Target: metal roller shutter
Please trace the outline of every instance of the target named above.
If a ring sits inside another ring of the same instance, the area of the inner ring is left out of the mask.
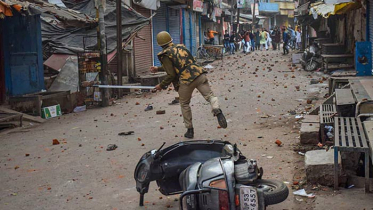
[[[192,17],[191,20],[191,30],[192,38],[191,51],[194,57],[196,55],[197,47],[197,35],[198,37],[196,30],[197,26],[197,22],[198,22],[196,17],[196,13],[195,12],[191,12],[193,13],[190,13]]]
[[[371,42],[372,46],[372,56],[373,54],[373,0],[369,0],[368,7],[369,5],[369,21],[368,19],[369,23],[369,39],[367,36],[367,40]]]
[[[167,7],[164,3],[161,3],[161,7],[156,11],[156,15],[153,18],[153,46],[154,64],[155,66],[159,66],[161,65],[159,60],[158,59],[157,55],[162,49],[161,47],[157,45],[156,37],[159,32],[163,31],[167,31],[167,23],[166,19]]]
[[[143,40],[139,38],[135,38],[134,43],[134,58],[135,70],[137,75],[143,75],[148,73],[148,71],[149,67],[153,65],[152,48],[152,40],[151,25],[147,25],[138,32],[139,36],[145,39],[146,40]],[[144,8],[137,5],[134,5],[134,9],[141,14],[146,17],[150,17],[151,13],[149,9]]]
[[[173,41],[175,44],[179,44],[181,43],[180,36],[180,29],[181,31],[180,23],[180,9],[176,9],[168,8],[168,14],[167,12],[168,18],[168,26],[169,26],[168,30],[170,34],[173,39]]]
[[[185,36],[184,43],[188,50],[194,55],[195,55],[196,51],[196,34],[195,36],[196,31],[195,27],[196,23],[196,18],[195,13],[193,13],[189,11],[185,11],[183,12],[184,16],[184,21],[183,21],[185,29]]]

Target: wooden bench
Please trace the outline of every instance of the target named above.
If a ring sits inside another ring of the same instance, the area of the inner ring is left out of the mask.
[[[339,184],[338,180],[339,172],[338,161],[339,157],[338,152],[348,151],[349,152],[364,153],[365,157],[364,162],[365,162],[364,166],[365,170],[365,192],[367,193],[370,191],[369,186],[369,148],[367,139],[366,139],[362,124],[359,118],[349,117],[335,117],[335,125],[334,130],[335,128],[334,157],[334,189],[338,191]]]
[[[326,72],[329,70],[327,69],[336,69],[341,68],[345,69],[348,68],[352,68],[355,66],[352,64],[348,64],[340,65],[342,64],[335,65],[331,65],[329,64],[330,60],[333,60],[342,58],[349,59],[347,58],[352,58],[355,56],[352,54],[338,54],[334,55],[322,54],[321,55],[323,62],[323,67]]]
[[[320,107],[319,117],[320,121],[320,125],[321,137],[322,142],[324,145],[327,139],[325,132],[325,126],[330,126],[334,125],[334,118],[337,114],[336,107],[334,104],[322,104]]]

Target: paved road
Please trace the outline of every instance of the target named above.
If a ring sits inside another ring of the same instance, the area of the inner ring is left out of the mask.
[[[163,141],[168,145],[185,140],[182,136],[185,132],[179,106],[167,105],[177,94],[173,91],[163,91],[155,94],[131,95],[119,101],[112,107],[90,109],[83,113],[65,115],[59,118],[51,119],[46,123],[23,132],[0,135],[0,209],[145,209],[137,207],[138,198],[133,177],[134,167],[143,153],[160,146]],[[210,112],[209,107],[200,94],[196,92],[192,101],[192,105],[196,135],[194,139],[222,139],[237,143],[246,157],[258,159],[258,164],[265,170],[264,178],[277,179],[291,184],[302,177],[303,157],[293,151],[293,146],[299,142],[299,124],[290,112],[302,113],[307,105],[307,99],[313,99],[313,105],[326,93],[325,84],[310,85],[310,77],[322,79],[322,75],[308,73],[291,66],[289,62],[290,57],[281,55],[279,51],[264,51],[245,56],[241,54],[225,58],[223,62],[217,61],[211,64],[215,68],[210,70],[208,76],[213,89],[218,97],[229,124],[228,129],[218,129],[216,120]],[[297,201],[291,194],[285,202],[267,209],[325,209],[334,198],[342,202],[340,209],[355,204],[343,203],[345,197],[350,195],[358,196],[363,206],[369,204],[369,197],[365,197],[361,190],[357,189],[351,195],[350,191],[335,195],[332,190],[318,194],[316,199]],[[176,196],[167,197],[160,194],[154,182],[145,198],[147,209],[177,209]],[[118,144],[118,149],[110,152],[105,151],[107,144]],[[134,130],[134,136],[118,136],[119,132]],[[156,110],[143,112],[147,104],[153,104]],[[155,111],[161,109],[167,110],[165,115],[156,115]],[[274,143],[276,139],[281,140],[285,146],[279,147]],[[53,146],[52,139],[58,139],[62,144]]]

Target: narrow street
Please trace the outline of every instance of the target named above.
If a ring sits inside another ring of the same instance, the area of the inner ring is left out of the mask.
[[[0,181],[2,185],[0,193],[0,209],[126,209],[178,209],[177,195],[168,197],[158,192],[156,184],[152,183],[148,194],[145,195],[146,208],[138,208],[138,197],[133,176],[134,169],[139,159],[145,152],[158,147],[165,141],[167,145],[186,140],[183,136],[185,131],[179,105],[168,105],[178,94],[172,90],[155,93],[144,93],[140,95],[132,94],[118,101],[111,107],[90,109],[84,113],[70,114],[48,120],[48,122],[16,133],[0,134],[2,145],[0,149]],[[195,139],[221,139],[237,143],[243,154],[252,159],[257,159],[259,166],[264,168],[264,179],[276,179],[287,183],[291,193],[286,201],[277,205],[268,207],[268,209],[338,209],[351,209],[371,209],[373,202],[361,189],[342,190],[338,195],[334,195],[332,188],[328,188],[324,191],[317,191],[314,199],[304,198],[298,201],[292,194],[293,180],[302,181],[303,157],[293,150],[299,143],[299,123],[296,116],[321,101],[327,92],[327,82],[310,85],[310,79],[324,80],[321,73],[308,73],[296,66],[291,66],[290,56],[283,56],[280,51],[257,51],[248,55],[238,53],[234,56],[226,56],[223,61],[216,61],[210,64],[215,68],[209,70],[208,77],[215,93],[219,97],[221,106],[228,121],[228,129],[219,129],[217,122],[210,112],[209,106],[200,94],[195,91],[192,103],[195,131]],[[359,194],[361,202],[349,203],[343,202],[346,194],[351,198]],[[107,144],[115,144],[119,147],[113,151],[106,151]],[[132,136],[118,136],[119,132],[134,131]],[[145,112],[146,104],[153,104],[154,110]],[[61,145],[52,145],[52,139],[59,139]],[[165,115],[156,115],[156,110],[166,110]],[[284,144],[279,148],[275,143],[278,138]],[[333,197],[333,203],[328,199]]]

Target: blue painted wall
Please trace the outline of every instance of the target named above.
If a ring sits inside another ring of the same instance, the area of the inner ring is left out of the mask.
[[[10,96],[15,96],[32,93],[39,92],[44,88],[44,76],[42,50],[41,24],[39,15],[27,16],[22,16],[17,13],[15,13],[13,17],[7,17],[2,21],[0,23],[0,28],[3,34],[2,35],[4,59],[4,66],[5,80],[6,94]]]

